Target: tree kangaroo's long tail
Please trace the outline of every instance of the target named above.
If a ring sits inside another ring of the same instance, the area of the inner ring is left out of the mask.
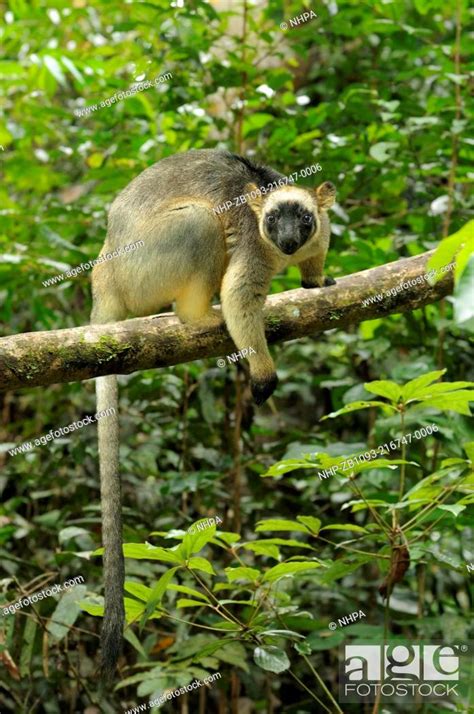
[[[105,610],[101,634],[101,670],[106,681],[110,681],[113,676],[122,645],[124,620],[123,588],[125,574],[122,541],[121,481],[119,473],[119,417],[117,376],[112,375],[96,378],[97,412],[113,407],[114,413],[98,421],[98,433],[102,518],[102,538],[104,549]]]

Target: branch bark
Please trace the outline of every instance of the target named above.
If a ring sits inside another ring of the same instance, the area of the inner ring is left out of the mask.
[[[106,374],[125,374],[144,369],[165,367],[199,359],[232,354],[236,349],[224,326],[198,328],[181,324],[177,317],[169,313],[164,315],[133,319],[105,325],[94,325],[70,329],[25,333],[0,339],[0,390],[4,390],[84,380]],[[440,300],[453,290],[452,272],[445,273],[439,282],[431,287],[426,280],[402,290],[395,296],[385,296],[387,292],[405,282],[426,274],[426,264],[433,251],[414,257],[400,260],[339,279],[334,286],[321,289],[296,289],[268,297],[264,310],[267,339],[271,343],[315,335],[329,329],[346,327],[370,319],[412,310]],[[362,301],[379,293],[384,293],[383,299],[364,306]]]

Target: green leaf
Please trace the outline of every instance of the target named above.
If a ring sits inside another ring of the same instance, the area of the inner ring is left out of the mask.
[[[74,77],[78,83],[84,85],[85,81],[83,77],[74,64],[67,56],[61,56],[61,62],[71,73]]]
[[[431,384],[441,377],[446,372],[446,368],[441,370],[433,371],[416,378],[406,383],[401,389],[401,396],[404,402],[406,402],[417,397],[418,392],[422,392],[423,388]]]
[[[140,626],[142,629],[151,614],[161,602],[168,585],[175,573],[179,569],[178,565],[165,572],[159,579],[152,589],[151,593],[144,612],[140,622]]]
[[[474,463],[474,441],[463,443],[462,446],[468,458],[471,463]]]
[[[81,611],[85,612],[93,616],[98,616],[103,617],[104,613],[104,605],[93,603],[86,600],[81,600],[79,604]]]
[[[308,550],[313,550],[313,547],[302,541],[294,539],[283,538],[273,537],[275,538],[262,539],[257,542],[260,544],[265,544],[279,546],[295,547]]]
[[[443,411],[453,411],[462,415],[471,416],[471,411],[469,406],[470,402],[474,401],[474,390],[460,390],[453,393],[432,398],[427,398],[422,402],[416,404],[413,410],[430,407]]]
[[[310,655],[312,651],[310,646],[307,641],[303,642],[297,642],[293,645],[295,649],[299,654],[304,655]]]
[[[474,387],[474,382],[469,382],[459,381],[457,382],[449,382],[433,384],[419,389],[416,396],[412,398],[413,401],[422,400],[433,397],[437,397],[442,395],[455,396],[457,391],[467,388]]]
[[[381,508],[383,507],[388,508],[390,504],[386,501],[379,499],[365,499],[363,500],[352,500],[348,502],[345,502],[341,508],[341,510],[350,508],[353,513],[363,510],[369,507],[377,508]]]
[[[369,561],[373,563],[373,557],[360,555],[351,559],[340,559],[331,565],[324,572],[321,578],[321,582],[325,584],[330,584],[336,580],[340,579],[353,572]]]
[[[197,553],[208,543],[214,538],[216,531],[216,525],[214,524],[201,530],[196,530],[196,524],[203,521],[198,521],[191,526],[193,530],[187,532],[183,539],[179,550],[185,558],[189,558],[192,554]]]
[[[243,545],[244,549],[252,551],[259,555],[262,555],[274,558],[274,559],[279,560],[280,555],[279,550],[277,546],[273,544],[267,544],[261,541],[254,541]]]
[[[231,546],[241,540],[240,534],[230,532],[226,532],[220,531],[217,536],[213,537],[212,543],[217,546],[222,548],[223,546],[221,541],[223,541],[226,545]]]
[[[370,147],[369,152],[370,156],[376,160],[381,163],[385,163],[390,158],[389,150],[397,148],[398,144],[395,142],[379,142]]]
[[[237,580],[249,580],[253,582],[256,582],[260,576],[260,571],[256,569],[242,566],[243,567],[230,567],[224,568],[229,582],[233,582]]]
[[[450,505],[443,504],[438,506],[437,507],[438,510],[443,510],[452,513],[456,519],[458,515],[464,510],[465,510],[466,506],[462,505],[456,505],[458,504]]]
[[[321,524],[321,520],[317,518],[310,516],[297,516],[297,520],[304,524],[309,529],[312,534],[317,535],[320,529]]]
[[[393,403],[397,404],[400,398],[402,390],[400,386],[394,382],[386,380],[382,380],[378,381],[374,381],[364,384],[364,388],[369,392],[378,396],[386,397]]]
[[[144,659],[145,661],[148,656],[145,649],[140,642],[134,631],[130,628],[126,628],[123,635],[125,640],[127,640]]]
[[[367,530],[361,526],[353,524],[332,524],[324,527],[320,531],[331,530],[336,530],[349,531],[363,533],[367,533]]]
[[[313,651],[322,651],[336,648],[338,646],[343,642],[346,636],[343,631],[334,631],[331,635],[327,636],[319,631],[315,631],[308,636],[306,641]]]
[[[245,118],[243,125],[243,132],[244,138],[253,131],[260,130],[275,119],[273,115],[261,112],[263,113],[255,113],[250,115]]]
[[[267,531],[296,531],[308,533],[309,529],[304,525],[295,521],[282,519],[268,519],[257,522],[256,532]]]
[[[22,645],[20,655],[20,672],[25,675],[29,672],[32,665],[32,660],[34,653],[34,648],[38,625],[35,618],[27,618],[22,635]],[[1,649],[3,651],[3,644]]]
[[[87,159],[87,164],[92,168],[97,168],[101,167],[105,158],[105,155],[99,152],[93,152]]]
[[[202,607],[209,606],[209,604],[202,601],[195,601],[190,599],[184,598],[180,598],[177,602],[177,607],[179,608],[192,607]]]
[[[263,630],[259,632],[259,636],[264,638],[269,637],[283,637],[287,639],[304,638],[304,635],[301,634],[292,630],[286,629],[270,629],[268,630]]]
[[[125,597],[124,601],[126,622],[128,623],[135,622],[140,619],[143,614],[145,610],[145,606],[143,603],[133,599]],[[156,609],[150,615],[149,619],[160,619],[163,614]]]
[[[241,668],[246,672],[248,672],[249,668],[246,661],[247,657],[247,653],[244,646],[240,643],[235,641],[231,643],[225,643],[223,647],[219,648],[215,653],[216,658],[221,661]]]
[[[458,281],[463,270],[474,247],[472,243],[472,236],[474,233],[474,221],[471,220],[455,233],[442,240],[435,252],[426,265],[428,269],[437,271],[436,275],[433,281],[434,284],[441,279],[444,274],[441,269],[452,262],[457,253],[462,252],[462,264],[456,265],[455,276],[456,283]]]
[[[466,267],[471,263],[472,255],[474,251],[474,242],[471,237],[459,251],[456,256],[455,273],[455,295],[456,293],[456,289],[461,281],[461,278],[465,277]],[[474,235],[474,221],[471,221],[469,230],[471,231],[471,235]]]
[[[142,601],[146,603],[149,599],[152,591],[151,588],[144,585],[143,584],[130,581],[125,581],[124,588],[125,591],[133,595]]]
[[[292,577],[298,574],[321,567],[319,563],[311,562],[284,562],[286,563],[281,563],[273,567],[264,574],[263,581],[275,582],[284,577],[292,576]]]
[[[128,558],[157,560],[165,562],[183,564],[184,560],[174,553],[170,549],[154,546],[148,543],[143,544],[133,543],[128,543],[123,545],[123,549],[124,557]],[[94,552],[95,555],[104,552],[102,548]]]
[[[82,609],[80,602],[81,598],[85,596],[87,589],[85,585],[77,585],[61,596],[47,626],[47,630],[57,642],[63,639],[69,632],[70,628],[76,620]]]
[[[68,83],[67,82],[61,66],[55,58],[49,55],[44,55],[42,59],[43,59],[44,64],[50,73],[54,78],[57,82],[64,86]]]
[[[283,475],[294,470],[302,468],[312,468],[311,462],[306,459],[286,459],[283,461],[278,462],[270,467],[266,473],[262,474],[262,477],[278,477]]]
[[[353,402],[334,412],[322,417],[319,421],[323,421],[327,419],[334,418],[343,414],[349,413],[363,409],[374,407],[380,407],[386,412],[395,412],[396,408],[392,405],[384,402],[376,401],[369,401],[362,400]]]
[[[471,255],[465,270],[457,283],[455,287],[454,294],[452,300],[454,308],[454,315],[456,324],[474,334],[474,255]]]
[[[187,564],[190,570],[198,570],[215,576],[215,572],[210,562],[205,559],[201,557],[194,557],[190,558]]]
[[[255,663],[262,669],[278,674],[290,668],[290,662],[284,650],[282,650],[278,647],[269,645],[269,646],[256,647],[253,654]]]
[[[209,598],[204,594],[190,587],[176,584],[171,584],[168,586],[168,590],[175,591],[181,593],[187,594],[201,599],[209,603]]]

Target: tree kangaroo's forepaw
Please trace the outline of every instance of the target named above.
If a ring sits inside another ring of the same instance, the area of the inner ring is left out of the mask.
[[[278,378],[276,373],[271,373],[268,378],[251,379],[251,390],[253,399],[257,406],[261,405],[272,395],[276,388],[278,383]]]
[[[336,284],[336,282],[333,278],[329,277],[323,277],[318,280],[302,280],[301,286],[305,289],[310,289],[326,287]]]

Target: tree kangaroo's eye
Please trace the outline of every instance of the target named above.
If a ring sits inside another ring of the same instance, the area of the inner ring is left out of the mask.
[[[268,225],[274,225],[276,221],[276,217],[274,214],[270,214],[266,217],[266,221]]]
[[[311,224],[313,221],[313,217],[311,214],[307,213],[302,216],[302,223],[306,225],[311,225]]]

